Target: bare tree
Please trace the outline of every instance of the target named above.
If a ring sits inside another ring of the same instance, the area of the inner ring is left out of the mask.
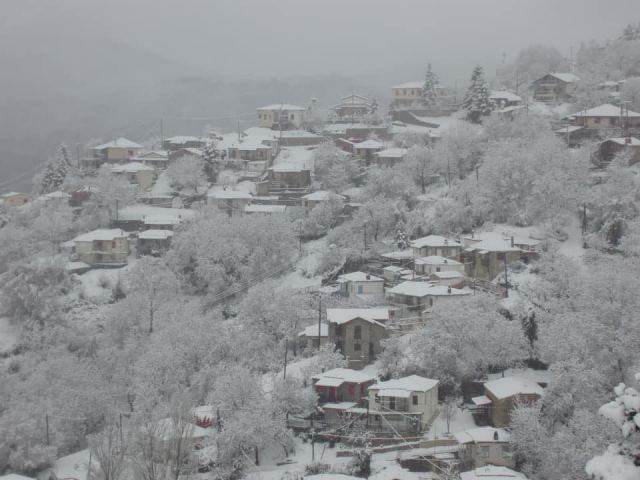
[[[115,423],[109,423],[101,432],[93,435],[89,439],[89,445],[93,456],[96,460],[102,473],[103,480],[118,480],[121,476],[126,466],[127,445],[123,440],[122,432]]]

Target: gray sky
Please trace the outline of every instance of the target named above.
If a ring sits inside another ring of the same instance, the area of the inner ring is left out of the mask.
[[[640,1],[635,0],[199,0],[1,0],[0,32],[45,32],[86,35],[117,40],[232,78],[239,76],[282,76],[294,74],[338,73],[350,75],[416,62],[423,64],[428,60],[447,77],[449,69],[458,70],[458,64],[480,63],[491,69],[498,65],[504,52],[509,60],[524,46],[540,43],[556,46],[568,55],[570,46],[576,47],[584,39],[604,40],[616,36],[625,23],[640,20]]]

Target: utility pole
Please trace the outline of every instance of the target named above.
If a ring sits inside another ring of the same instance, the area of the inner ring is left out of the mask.
[[[289,337],[285,338],[285,351],[284,364],[284,368],[283,379],[286,379],[287,360],[288,352],[288,338]]]
[[[505,298],[508,298],[509,294],[508,293],[508,287],[507,268],[507,254],[508,253],[504,252],[504,263],[505,283]]]
[[[46,431],[46,441],[48,447],[50,444],[49,425],[49,418],[48,414],[45,415]]]
[[[76,155],[77,167],[80,168],[80,144],[76,144]]]
[[[318,319],[318,350],[320,350],[321,346],[321,329],[322,309],[322,298],[320,295],[319,298]]]
[[[123,438],[122,419],[122,413],[120,413],[119,416],[119,423],[120,437],[120,441],[121,447],[122,449],[123,442]]]
[[[367,247],[367,223],[365,220],[364,225],[364,250],[362,251],[366,251]]]
[[[161,150],[163,148],[164,138],[164,129],[163,120],[161,117],[160,122],[160,134],[161,144],[160,146]]]

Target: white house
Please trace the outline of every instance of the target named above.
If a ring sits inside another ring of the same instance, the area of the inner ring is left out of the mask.
[[[384,298],[384,279],[362,272],[352,272],[338,277],[339,290],[342,295],[348,297],[364,296],[378,298]]]
[[[369,387],[369,414],[373,416],[373,424],[384,430],[394,430],[409,432],[419,432],[429,425],[438,412],[438,380],[430,379],[415,375],[411,375],[403,378],[380,382]]]
[[[73,241],[75,248],[75,252],[80,261],[92,266],[112,266],[114,267],[126,265],[129,252],[128,234],[124,230],[118,229],[99,229],[77,236]]]
[[[257,109],[258,125],[261,127],[277,130],[281,129],[286,130],[300,129],[304,124],[306,108],[290,104],[273,104],[267,106],[261,107]]]
[[[456,260],[437,255],[432,255],[425,257],[419,257],[414,260],[414,268],[416,273],[423,275],[430,275],[439,272],[458,272],[464,275],[464,264]]]
[[[414,257],[440,256],[455,259],[459,257],[463,245],[458,241],[437,235],[430,235],[411,241],[410,245],[413,250]]]

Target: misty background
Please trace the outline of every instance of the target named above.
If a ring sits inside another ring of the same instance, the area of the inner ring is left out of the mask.
[[[520,49],[534,43],[555,46],[569,58],[586,39],[602,42],[615,38],[637,9],[637,0],[457,0],[54,0],[1,0],[0,5],[0,191],[31,189],[31,178],[62,141],[73,151],[89,142],[125,136],[137,141],[148,141],[160,136],[160,118],[163,122],[165,136],[180,134],[201,134],[205,128],[245,128],[254,124],[256,106],[280,102],[308,105],[313,96],[323,110],[351,91],[375,97],[386,111],[392,84],[421,79],[428,61],[444,83],[463,92],[474,64],[484,65],[489,79],[502,64],[512,62]]]

